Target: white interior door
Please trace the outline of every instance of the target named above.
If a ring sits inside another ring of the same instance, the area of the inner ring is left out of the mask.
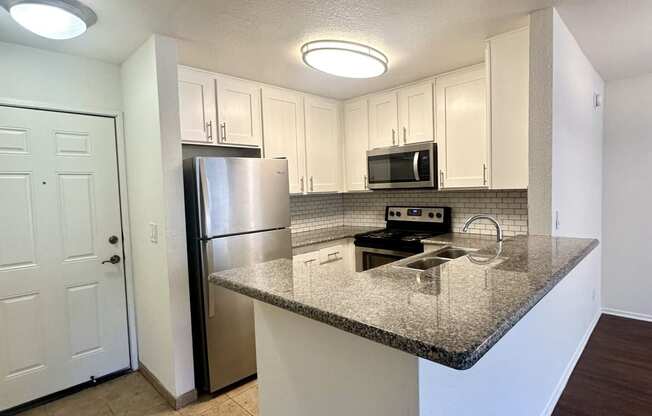
[[[116,154],[114,119],[0,106],[0,193],[3,197],[0,206],[0,346],[0,410],[8,408],[128,367],[129,359],[123,255]],[[101,263],[114,255],[121,256],[117,264]],[[118,236],[118,241],[112,244],[108,238]]]
[[[268,88],[263,88],[263,118],[264,140],[264,154],[266,158],[287,158],[288,162],[289,189],[292,194],[304,192],[305,186],[304,129],[304,112],[302,95],[293,92]]]

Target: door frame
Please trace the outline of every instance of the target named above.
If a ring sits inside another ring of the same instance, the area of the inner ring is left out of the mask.
[[[52,103],[24,100],[18,100],[0,96],[0,106],[67,113],[82,115],[108,117],[114,119],[118,178],[119,182],[119,199],[123,240],[125,284],[125,290],[127,310],[127,325],[130,361],[130,367],[133,371],[138,369],[138,350],[135,311],[134,286],[134,280],[132,262],[132,256],[131,233],[129,223],[129,205],[127,189],[126,154],[126,147],[124,129],[124,116],[122,110],[118,110],[95,108],[76,108]]]

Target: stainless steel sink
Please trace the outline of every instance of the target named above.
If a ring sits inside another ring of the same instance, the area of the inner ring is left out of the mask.
[[[424,257],[406,264],[403,267],[420,270],[425,270],[441,265],[451,260],[448,259],[433,257]]]
[[[451,248],[446,248],[433,253],[431,253],[439,257],[450,259],[455,259],[466,255],[473,251],[469,250],[460,248],[449,247]]]

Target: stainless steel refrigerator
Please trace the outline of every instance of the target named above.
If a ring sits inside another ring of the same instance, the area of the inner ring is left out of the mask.
[[[212,273],[280,258],[291,258],[288,167],[286,160],[218,157],[195,157],[184,161],[184,177],[187,223],[193,340],[197,389],[214,392],[256,373],[255,340],[252,299],[207,282],[208,276]]]

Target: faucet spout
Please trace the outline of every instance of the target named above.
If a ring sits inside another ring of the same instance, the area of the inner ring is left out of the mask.
[[[479,214],[471,217],[467,219],[462,229],[463,232],[468,232],[469,226],[474,222],[478,220],[486,220],[490,221],[495,225],[496,229],[496,238],[498,242],[502,242],[504,238],[503,236],[503,232],[502,228],[500,224],[493,216],[486,214]]]

